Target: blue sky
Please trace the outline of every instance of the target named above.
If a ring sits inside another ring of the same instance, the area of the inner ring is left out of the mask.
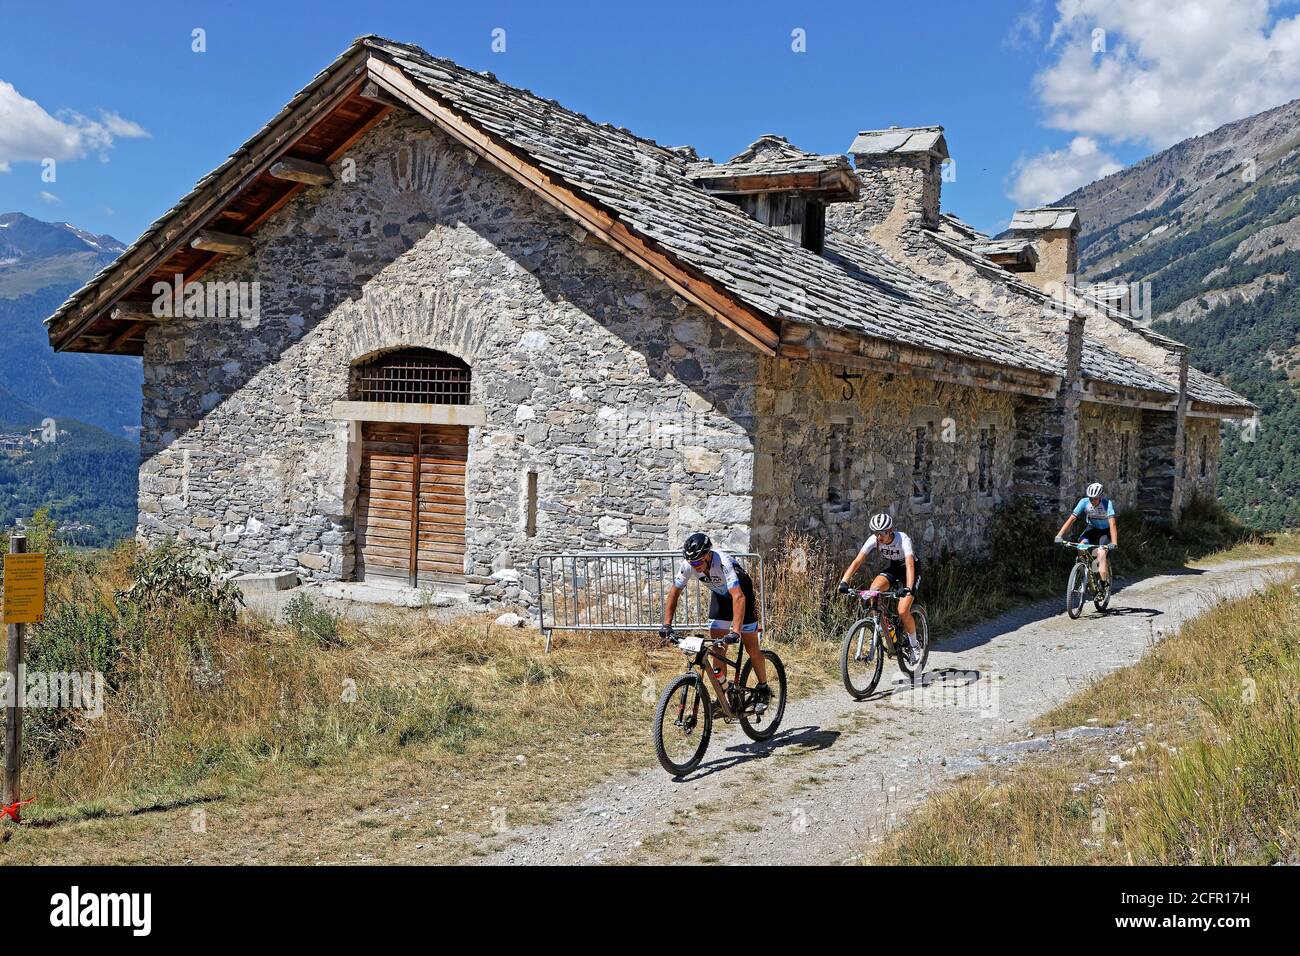
[[[407,41],[668,145],[689,143],[714,159],[728,158],[762,133],[779,133],[805,149],[843,153],[859,128],[944,124],[958,175],[944,186],[944,207],[988,230],[1002,228],[1017,202],[1052,199],[1072,187],[1184,137],[1300,95],[1300,28],[1289,5],[1248,0],[1000,0],[803,6],[789,3],[700,4],[522,3],[233,3],[40,4],[0,2],[0,212],[15,210],[130,240],[261,125],[357,35],[372,32]],[[58,152],[54,182],[42,180],[42,158]],[[206,31],[206,53],[190,49],[195,28]],[[505,30],[505,52],[492,52],[493,29]],[[806,35],[806,52],[794,52],[793,30]]]

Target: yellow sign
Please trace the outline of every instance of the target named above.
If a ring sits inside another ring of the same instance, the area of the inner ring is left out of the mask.
[[[45,600],[45,554],[18,554],[8,554],[4,555],[3,616],[5,625],[43,621]]]

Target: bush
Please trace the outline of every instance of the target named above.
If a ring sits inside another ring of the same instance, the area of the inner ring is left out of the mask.
[[[146,613],[173,609],[182,606],[208,610],[219,618],[233,620],[244,603],[238,587],[230,580],[231,564],[227,559],[206,552],[194,545],[174,540],[167,540],[151,548],[142,548],[128,570],[134,583],[119,596],[120,600]]]
[[[299,591],[286,604],[283,610],[284,621],[298,637],[310,640],[322,647],[337,647],[343,644],[339,631],[341,616],[338,612],[315,602],[310,595],[303,591]]]

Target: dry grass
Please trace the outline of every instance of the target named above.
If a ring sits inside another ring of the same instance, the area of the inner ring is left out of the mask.
[[[1300,860],[1300,584],[1273,585],[1260,595],[1215,606],[1154,647],[1139,663],[1112,673],[1035,723],[1040,731],[1092,723],[1110,727],[1126,722],[1138,739],[1116,756],[1102,745],[1078,743],[1056,748],[1054,755],[1003,773],[989,772],[970,777],[928,803],[873,859],[880,864],[1234,864]]]
[[[389,620],[305,631],[250,616],[233,623],[186,604],[143,615],[123,614],[115,595],[130,583],[128,548],[91,567],[70,559],[59,564],[53,583],[55,612],[30,644],[29,667],[106,670],[112,685],[104,715],[94,721],[28,711],[24,791],[40,798],[25,811],[33,826],[7,831],[6,861],[123,862],[179,861],[449,860],[494,848],[499,830],[545,819],[558,803],[622,770],[654,764],[648,726],[660,688],[683,664],[680,653],[625,634],[560,635],[555,652],[547,656],[538,633],[495,627],[488,618],[433,621],[424,612],[394,613]],[[791,537],[769,563],[768,643],[786,660],[793,703],[838,677],[836,646],[854,608],[831,587],[843,569],[813,540]],[[933,601],[952,625],[1002,606],[985,583]],[[199,806],[207,814],[207,834],[192,830],[189,816]]]
[[[495,626],[489,617],[431,621],[425,612],[395,612],[383,622],[340,623],[331,639],[249,615],[233,623],[184,605],[137,621],[114,613],[112,595],[127,583],[125,554],[91,571],[71,571],[58,581],[62,606],[80,609],[73,618],[60,618],[34,646],[63,659],[104,643],[100,631],[111,632],[113,689],[102,717],[47,727],[30,711],[23,790],[40,796],[25,812],[33,826],[17,831],[3,852],[11,861],[48,859],[103,860],[239,859],[250,847],[193,839],[178,823],[164,842],[149,842],[141,814],[183,814],[201,804],[214,824],[225,815],[247,832],[246,809],[274,805],[279,813],[251,829],[286,843],[279,857],[306,861],[344,849],[360,832],[370,857],[385,859],[413,840],[447,858],[481,850],[504,821],[510,828],[545,818],[551,803],[624,768],[651,764],[650,720],[661,686],[684,666],[681,654],[656,640],[620,634],[560,635],[554,653],[546,654],[538,633]],[[834,672],[808,575],[825,571],[814,561],[811,568],[776,574],[774,601],[783,617],[767,641],[786,660],[795,696],[806,694]],[[329,837],[315,837],[298,852],[284,836],[305,817],[319,821],[322,793],[337,805]],[[413,811],[411,795],[442,794]],[[76,850],[69,849],[67,826],[79,827]]]

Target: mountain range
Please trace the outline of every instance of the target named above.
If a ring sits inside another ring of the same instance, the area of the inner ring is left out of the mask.
[[[0,213],[0,527],[6,527],[46,504],[74,542],[104,545],[131,533],[135,523],[137,448],[142,370],[137,358],[52,352],[42,322],[68,295],[115,258],[126,247],[109,235],[94,235],[66,223],[47,223],[20,213]],[[31,429],[40,429],[57,440],[25,441]]]
[[[1131,300],[1142,304],[1145,318],[1158,330],[1188,344],[1191,363],[1216,376],[1261,406],[1261,414],[1251,442],[1227,426],[1218,492],[1225,505],[1257,527],[1300,527],[1300,269],[1300,99],[1179,143],[1128,168],[1076,190],[1053,204],[1078,207],[1083,229],[1080,236],[1080,280],[1103,283],[1139,283]]]

